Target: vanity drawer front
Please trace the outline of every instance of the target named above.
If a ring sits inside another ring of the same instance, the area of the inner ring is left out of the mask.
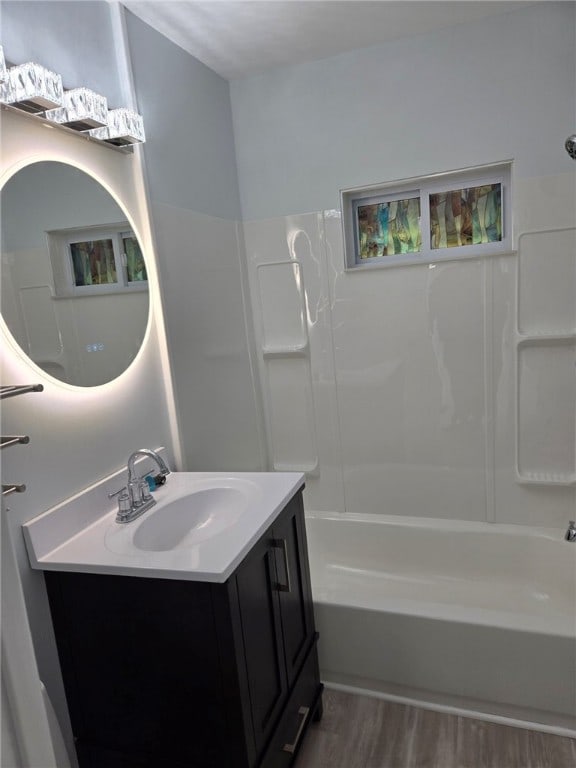
[[[319,682],[319,673],[316,640],[312,645],[285,708],[280,722],[260,764],[259,768],[286,768],[291,765],[300,746],[314,714],[315,707],[319,704],[323,686]]]

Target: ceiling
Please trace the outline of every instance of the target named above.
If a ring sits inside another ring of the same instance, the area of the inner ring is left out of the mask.
[[[226,79],[235,79],[259,73],[271,68],[321,59],[354,49],[378,44],[394,39],[422,34],[526,6],[531,2],[493,0],[486,2],[478,0],[371,0],[202,0],[123,0],[123,4],[131,11]]]

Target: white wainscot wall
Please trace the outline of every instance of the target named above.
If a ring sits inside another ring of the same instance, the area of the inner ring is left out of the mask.
[[[576,250],[572,245],[576,194],[573,174],[518,181],[514,194],[515,240],[520,252],[502,256],[406,267],[344,271],[341,222],[338,210],[247,222],[244,227],[256,336],[272,468],[296,468],[307,472],[307,509],[390,514],[563,527],[575,509],[576,491],[573,481],[576,425],[576,381],[572,375],[576,308]],[[537,290],[528,270],[539,277]],[[562,331],[563,340],[548,339]],[[518,264],[525,270],[519,281]]]
[[[187,470],[258,471],[266,467],[266,446],[259,399],[259,386],[247,324],[252,324],[244,264],[240,224],[233,220],[220,218],[165,204],[151,203],[158,252],[162,255],[160,267],[162,290],[165,297],[164,313],[173,369],[185,466]]]

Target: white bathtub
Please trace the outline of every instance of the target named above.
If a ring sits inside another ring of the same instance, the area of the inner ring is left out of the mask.
[[[307,513],[307,527],[316,622],[320,633],[320,662],[322,679],[329,684],[362,689],[384,696],[498,720],[503,718],[576,737],[576,544],[564,542],[562,530],[373,515]]]

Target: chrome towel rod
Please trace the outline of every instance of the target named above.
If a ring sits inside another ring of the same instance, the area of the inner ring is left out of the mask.
[[[2,484],[2,496],[6,496],[12,493],[23,493],[26,489],[26,484],[20,484],[6,485]]]
[[[43,384],[32,384],[30,385],[4,385],[0,386],[0,399],[4,399],[32,392],[40,392],[44,390]],[[18,444],[29,444],[30,438],[26,435],[10,435],[8,436],[2,436],[0,440],[0,447],[2,448]],[[2,484],[2,496],[6,496],[13,493],[23,493],[26,489],[26,484]]]
[[[31,392],[41,392],[44,388],[42,384],[34,384],[32,385],[9,385],[0,387],[0,399],[4,399]]]
[[[19,436],[2,436],[1,439],[0,448],[4,448],[16,444],[25,444],[29,443],[30,439],[28,435],[23,435]]]

